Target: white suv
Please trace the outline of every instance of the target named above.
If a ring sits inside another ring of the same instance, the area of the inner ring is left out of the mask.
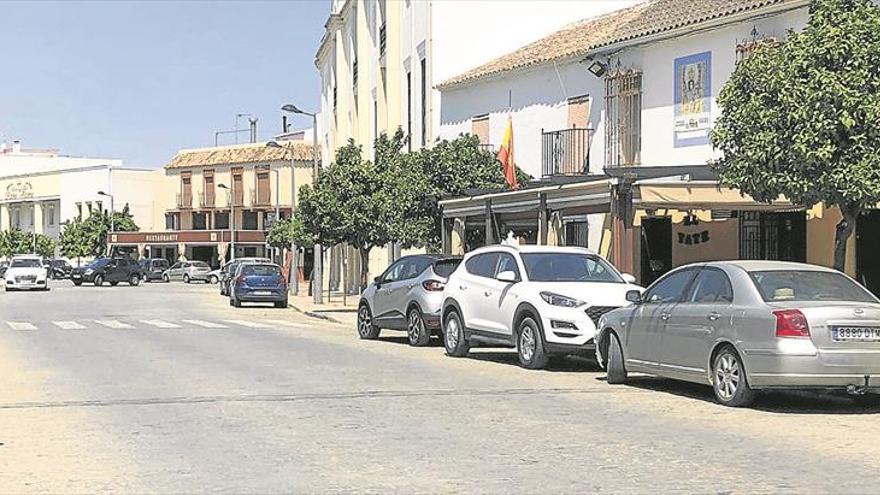
[[[608,311],[628,304],[625,293],[630,290],[642,290],[631,275],[622,275],[608,262],[596,253],[583,248],[567,247],[495,245],[478,249],[468,254],[455,272],[451,274],[445,288],[442,318],[446,353],[457,358],[468,354],[471,341],[517,348],[520,363],[524,368],[539,369],[547,365],[550,355],[583,354],[595,351],[595,338],[599,318]]]

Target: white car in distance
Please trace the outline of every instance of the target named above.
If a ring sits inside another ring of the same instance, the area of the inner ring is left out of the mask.
[[[12,258],[4,276],[6,291],[17,290],[29,290],[33,289],[42,290],[48,290],[48,272],[43,265],[41,256],[33,255],[17,255]]]
[[[443,334],[447,354],[454,357],[467,356],[471,342],[516,347],[520,364],[525,368],[536,369],[544,368],[552,355],[591,354],[595,351],[595,339],[599,318],[608,311],[631,304],[626,299],[627,290],[641,290],[632,275],[622,274],[601,256],[587,249],[572,247],[494,245],[471,251],[450,276],[445,288],[442,314]]]

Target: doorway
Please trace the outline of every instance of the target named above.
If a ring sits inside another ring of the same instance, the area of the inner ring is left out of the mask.
[[[652,283],[672,268],[672,223],[670,217],[655,217],[653,218],[644,218],[641,223],[641,285],[646,286]]]
[[[858,281],[874,294],[880,294],[880,263],[877,259],[876,253],[880,252],[880,210],[871,210],[864,213],[858,218],[856,232],[856,254],[857,276]]]

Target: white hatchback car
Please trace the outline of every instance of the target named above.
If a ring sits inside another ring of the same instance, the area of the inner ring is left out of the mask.
[[[471,341],[517,348],[520,363],[524,368],[539,369],[545,367],[551,355],[590,354],[595,351],[595,339],[599,318],[608,311],[631,304],[625,299],[628,290],[642,290],[631,275],[619,273],[610,263],[594,252],[577,247],[517,246],[495,245],[474,250],[467,255],[446,284],[442,317],[444,341],[447,354],[456,357],[468,355]]]
[[[6,291],[17,290],[28,290],[32,289],[43,290],[48,290],[48,271],[43,265],[41,256],[33,255],[15,255],[12,259],[4,275]]]

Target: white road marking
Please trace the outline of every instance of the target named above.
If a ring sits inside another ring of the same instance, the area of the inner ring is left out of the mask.
[[[76,330],[85,329],[85,326],[75,321],[52,321],[53,324],[61,329],[66,330]]]
[[[133,326],[122,322],[118,320],[95,320],[95,322],[101,325],[109,328],[118,329],[130,329],[134,328]]]
[[[161,320],[140,320],[141,322],[155,327],[168,329],[175,328],[181,328],[179,325]]]
[[[203,320],[180,320],[185,323],[205,328],[228,328],[227,326],[222,324]]]
[[[36,330],[37,327],[31,323],[27,322],[18,322],[8,321],[7,324],[14,330]]]
[[[279,326],[295,328],[307,328],[307,326],[302,324],[291,321],[285,320],[277,320],[273,319],[271,320],[260,320],[266,323]]]
[[[230,323],[234,325],[246,327],[251,328],[268,328],[271,326],[254,321],[238,320],[223,320],[226,322]]]

